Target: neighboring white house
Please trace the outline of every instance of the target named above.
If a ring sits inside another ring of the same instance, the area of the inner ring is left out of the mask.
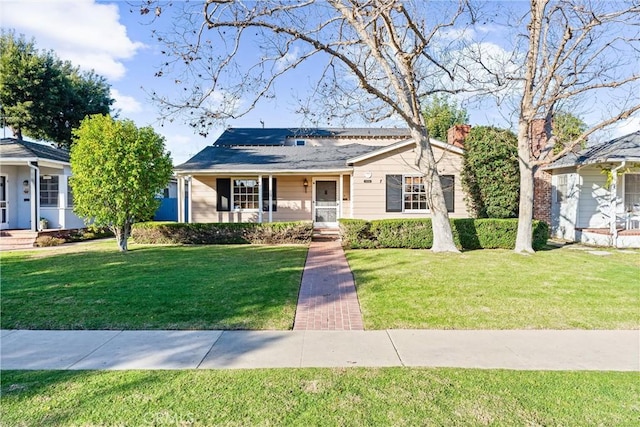
[[[0,141],[0,229],[21,229],[38,231],[40,219],[47,219],[49,229],[68,229],[85,227],[83,221],[73,213],[73,198],[67,181],[71,174],[68,151],[37,143],[11,138],[5,138]]]
[[[570,154],[544,168],[552,174],[552,193],[551,228],[552,236],[568,240],[592,244],[619,247],[640,247],[640,131],[632,133]]]

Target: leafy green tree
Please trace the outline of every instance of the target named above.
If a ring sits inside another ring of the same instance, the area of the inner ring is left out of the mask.
[[[435,95],[427,101],[423,112],[426,124],[430,137],[443,141],[447,141],[447,132],[453,125],[460,124],[468,124],[469,118],[467,110],[459,106],[446,95]]]
[[[167,185],[172,173],[172,162],[169,154],[165,150],[164,138],[156,133],[151,127],[137,128],[131,120],[117,120],[105,115],[94,115],[84,119],[78,129],[74,131],[75,140],[71,150],[71,166],[73,174],[70,180],[74,198],[74,211],[86,220],[100,226],[108,226],[115,235],[119,249],[126,252],[132,225],[136,222],[149,219],[158,207],[159,203],[154,196]]]
[[[517,136],[510,131],[487,126],[473,127],[465,142],[464,166],[462,172],[462,184],[468,196],[467,204],[477,217],[502,218],[518,217],[519,189],[519,181],[520,177],[517,154]]]
[[[54,141],[61,147],[70,147],[72,140],[72,129],[77,128],[86,115],[99,114],[108,114],[113,101],[110,97],[110,87],[104,78],[92,72],[82,72],[67,61],[61,61],[52,51],[38,51],[33,41],[27,41],[24,36],[16,37],[13,32],[3,32],[0,36],[0,111],[7,127],[10,127],[16,138],[22,139],[23,134],[33,138]]]
[[[568,145],[572,143],[580,137],[588,128],[587,124],[580,118],[570,113],[562,111],[558,111],[553,116],[552,125],[553,129],[553,133],[556,138],[554,149],[554,153],[558,153]],[[584,148],[584,143],[583,141],[581,148]]]

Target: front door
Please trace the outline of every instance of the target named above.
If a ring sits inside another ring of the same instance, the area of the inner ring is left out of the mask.
[[[338,214],[337,181],[333,180],[316,180],[314,188],[315,192],[314,199],[314,226],[325,227],[337,226]]]
[[[0,229],[8,228],[8,217],[7,196],[7,175],[0,175]]]

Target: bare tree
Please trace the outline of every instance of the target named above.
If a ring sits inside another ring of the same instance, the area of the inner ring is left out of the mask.
[[[630,116],[640,110],[638,59],[640,52],[640,5],[637,1],[623,2],[564,0],[531,0],[525,39],[527,43],[521,75],[516,78],[520,101],[517,128],[520,181],[519,223],[515,251],[525,253],[532,252],[532,228],[534,193],[534,175],[541,166],[557,160],[582,143],[593,133]],[[563,150],[553,150],[557,139],[553,132],[552,119],[562,105],[572,104],[597,105],[607,114],[572,141],[564,144]],[[545,124],[542,136],[538,139],[534,130],[536,122]]]
[[[450,54],[459,40],[455,33],[473,20],[466,0],[456,3],[428,2],[421,0],[347,0],[305,1],[265,0],[254,2],[227,0],[209,0],[197,3],[199,10],[186,5],[172,34],[156,34],[165,43],[168,60],[158,74],[176,76],[176,83],[190,82],[183,87],[184,96],[178,99],[155,94],[167,118],[180,113],[193,117],[192,125],[206,135],[210,126],[224,120],[241,116],[252,110],[260,99],[276,97],[276,83],[296,67],[304,67],[312,57],[323,59],[324,68],[313,85],[313,89],[300,100],[302,113],[331,120],[357,115],[373,123],[393,118],[406,124],[416,144],[415,164],[424,176],[433,224],[433,252],[457,252],[453,239],[443,193],[423,114],[422,101],[429,95],[440,93],[457,93],[465,88],[454,79],[455,67]],[[147,1],[142,9],[143,14],[154,11],[162,19],[165,5]],[[247,54],[254,54],[254,60],[247,62]]]

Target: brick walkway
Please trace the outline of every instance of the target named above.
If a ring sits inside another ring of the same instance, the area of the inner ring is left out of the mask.
[[[294,324],[294,330],[363,330],[363,323],[353,277],[342,248],[339,241],[313,241],[310,246],[303,274]]]

